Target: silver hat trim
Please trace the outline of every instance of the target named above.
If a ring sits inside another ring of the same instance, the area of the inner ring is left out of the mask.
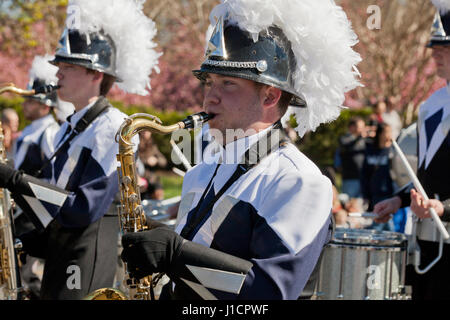
[[[450,36],[432,36],[431,38],[432,42],[433,40],[438,41],[446,40],[450,40]]]
[[[263,60],[255,62],[246,62],[226,61],[222,61],[206,59],[202,64],[207,65],[219,67],[241,68],[247,68],[245,69],[252,68],[259,70],[257,71],[263,72],[267,70],[267,64],[265,60]]]
[[[78,54],[73,53],[71,54],[67,54],[64,52],[58,52],[57,51],[56,56],[68,58],[73,58],[77,59],[88,60],[90,63],[95,64],[98,60],[98,54],[89,55],[87,54],[82,54],[78,53]]]

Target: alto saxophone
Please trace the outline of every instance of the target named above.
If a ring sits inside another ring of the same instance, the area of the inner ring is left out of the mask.
[[[22,290],[20,283],[20,276],[16,251],[16,249],[19,249],[19,244],[16,245],[14,241],[13,229],[12,206],[12,200],[8,190],[1,188],[0,191],[0,299],[15,300],[20,299],[20,293]],[[3,130],[0,122],[0,162],[4,164],[7,162],[6,157],[6,151],[4,145],[4,137]]]
[[[161,120],[154,116],[147,114],[140,113],[132,115],[123,122],[116,135],[116,141],[119,145],[119,151],[117,159],[121,166],[117,168],[118,172],[119,186],[121,198],[121,203],[119,207],[119,220],[121,233],[125,234],[129,232],[141,232],[149,229],[147,222],[147,218],[141,204],[140,192],[137,177],[135,162],[135,155],[133,149],[134,145],[130,140],[138,133],[146,130],[160,134],[168,134],[180,129],[187,129],[194,128],[212,118],[207,114],[202,112],[187,117],[187,118],[175,124],[168,126],[163,126]],[[119,290],[114,288],[102,288],[95,291],[85,298],[89,300],[149,300],[154,299],[153,294],[153,289],[162,274],[158,274],[153,279],[151,275],[140,279],[132,278],[127,270],[124,281],[128,291],[128,296]]]
[[[14,222],[12,214],[12,208],[13,202],[7,189],[0,188],[0,193],[0,299],[5,299],[12,300],[21,299],[22,288],[18,263],[18,258],[16,250],[22,249],[20,242],[15,242],[14,237]],[[40,93],[47,93],[57,88],[57,87],[49,85],[35,90],[25,90],[18,88],[12,83],[8,83],[0,87],[0,94],[9,92],[24,96],[31,96]],[[3,129],[0,122],[0,163],[7,163]]]

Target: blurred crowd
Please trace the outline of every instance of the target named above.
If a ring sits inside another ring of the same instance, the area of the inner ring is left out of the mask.
[[[392,161],[395,154],[392,144],[392,139],[397,139],[402,128],[402,121],[397,111],[392,108],[387,99],[380,99],[372,106],[373,111],[368,120],[355,116],[350,119],[347,132],[338,138],[338,147],[335,153],[333,167],[326,168],[324,173],[329,177],[333,184],[334,194],[333,212],[337,227],[373,229],[385,231],[405,232],[405,226],[408,212],[404,209],[400,209],[391,220],[385,223],[375,223],[370,216],[374,206],[377,202],[389,198],[400,187],[393,178],[392,167]],[[336,181],[337,172],[341,177],[341,182],[339,190]]]

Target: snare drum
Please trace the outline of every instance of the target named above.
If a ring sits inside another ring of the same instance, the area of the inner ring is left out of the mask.
[[[405,235],[400,233],[373,230],[337,228],[331,242],[325,246],[316,287],[314,298],[328,300],[370,300],[403,299],[405,276],[407,239]]]
[[[160,222],[164,224],[173,230],[175,227],[176,219],[172,218],[167,212],[168,206],[161,204],[162,201],[146,199],[142,201],[142,206],[144,210],[146,217],[153,220]]]

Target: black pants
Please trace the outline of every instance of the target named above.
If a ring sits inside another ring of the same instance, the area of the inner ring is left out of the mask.
[[[412,300],[450,300],[450,244],[443,244],[443,251],[441,259],[426,273],[421,275],[416,273],[414,266],[408,265],[406,269],[406,284],[412,286]],[[439,250],[439,243],[435,242],[417,240],[421,250],[421,262],[420,269],[424,269],[427,266],[438,256]]]
[[[22,262],[22,265],[20,269],[20,274],[23,287],[29,292],[27,294],[29,299],[34,300],[39,298],[40,293],[41,281],[38,275],[33,272],[32,268],[35,263],[39,262],[38,258],[27,256],[25,262]],[[34,230],[34,226],[24,213],[21,213],[14,221],[14,227],[15,237],[25,234]]]

